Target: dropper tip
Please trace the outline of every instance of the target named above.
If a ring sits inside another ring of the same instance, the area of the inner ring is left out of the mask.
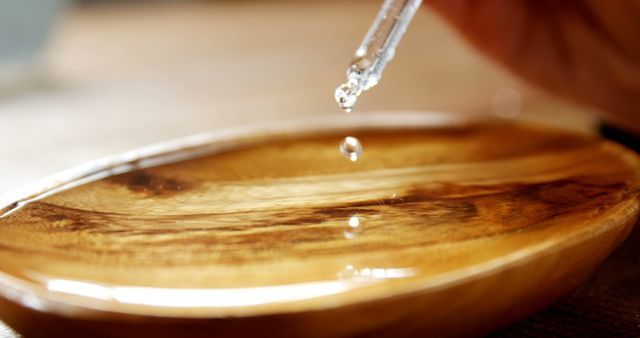
[[[354,105],[357,99],[357,94],[358,96],[357,89],[352,85],[348,83],[347,84],[343,84],[338,87],[335,92],[335,99],[341,109],[342,108],[347,113],[351,112]]]

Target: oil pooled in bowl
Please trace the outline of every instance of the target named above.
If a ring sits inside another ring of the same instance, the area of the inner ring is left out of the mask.
[[[633,181],[631,171],[618,170],[621,160],[603,148],[598,148],[595,139],[517,125],[484,125],[419,129],[346,131],[367,143],[367,156],[361,157],[360,142],[349,141],[342,152],[354,163],[337,154],[335,148],[345,134],[336,132],[273,140],[160,166],[137,170],[85,184],[34,201],[0,219],[0,271],[54,292],[92,298],[102,302],[154,307],[153,311],[201,311],[194,308],[263,307],[276,303],[298,302],[350,295],[356,298],[375,287],[395,285],[479,264],[534,244],[537,237],[525,234],[547,230],[539,224],[587,213],[594,218],[601,205],[614,206],[623,196],[618,192]]]

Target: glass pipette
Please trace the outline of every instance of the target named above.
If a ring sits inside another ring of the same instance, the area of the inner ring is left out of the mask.
[[[358,49],[347,71],[347,82],[339,86],[335,92],[335,97],[340,107],[347,112],[351,111],[359,95],[377,84],[386,65],[393,57],[397,45],[413,16],[423,0],[385,0],[382,7]]]

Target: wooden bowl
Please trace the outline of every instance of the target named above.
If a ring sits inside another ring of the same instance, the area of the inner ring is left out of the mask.
[[[539,126],[496,121],[461,121],[443,115],[390,113],[303,121],[217,132],[152,147],[93,162],[42,181],[0,198],[0,318],[27,336],[104,337],[193,337],[228,336],[323,337],[350,336],[481,335],[533,313],[585,280],[630,231],[639,214],[640,161],[634,153],[603,139]],[[365,146],[361,159],[352,163],[338,153],[338,144],[345,135],[357,136]]]

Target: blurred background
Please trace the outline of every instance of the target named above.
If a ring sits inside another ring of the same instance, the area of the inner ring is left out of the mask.
[[[311,115],[341,114],[333,98],[334,88],[345,79],[345,69],[382,1],[122,1],[0,0],[0,194],[53,173],[87,161],[153,143],[191,134],[233,126]],[[438,110],[458,114],[478,114],[540,121],[588,131],[593,123],[584,110],[553,99],[524,86],[498,67],[489,63],[466,45],[441,19],[424,9],[417,14],[379,86],[362,96],[354,114],[388,110]]]

